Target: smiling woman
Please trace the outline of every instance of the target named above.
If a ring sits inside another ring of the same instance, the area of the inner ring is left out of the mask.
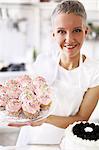
[[[41,54],[37,57],[36,61],[33,66],[33,73],[44,77],[53,88],[57,97],[56,100],[56,105],[55,109],[50,116],[40,121],[36,122],[31,122],[28,124],[34,127],[25,127],[21,130],[18,141],[17,145],[26,144],[36,143],[43,144],[59,144],[63,136],[64,136],[65,130],[68,126],[76,121],[88,120],[96,106],[99,98],[99,63],[81,54],[81,48],[83,44],[85,38],[87,34],[86,17],[86,12],[83,6],[79,1],[73,0],[67,0],[58,4],[52,14],[52,33],[53,39],[57,46],[49,52]],[[26,125],[26,123],[21,125],[19,124],[10,124],[13,126],[21,126]],[[28,139],[22,141],[23,137],[27,137],[25,136],[28,135]]]

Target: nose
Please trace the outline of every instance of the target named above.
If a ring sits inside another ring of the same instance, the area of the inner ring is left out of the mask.
[[[65,42],[69,43],[73,41],[73,38],[72,33],[68,32],[67,32],[65,36]]]

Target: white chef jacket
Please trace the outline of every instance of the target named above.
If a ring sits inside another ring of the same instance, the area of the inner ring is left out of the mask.
[[[94,87],[98,85],[99,85],[99,63],[94,60],[88,59],[88,58],[83,62],[85,63],[80,63],[80,66],[70,71],[65,69],[60,66],[59,65],[59,57],[54,57],[50,54],[43,54],[39,56],[38,56],[37,60],[34,65],[33,69],[35,70],[36,74],[37,75],[41,75],[45,77],[48,82],[54,89],[54,90],[56,97],[56,102],[55,100],[56,105],[54,110],[52,113],[53,115],[66,116],[73,115],[78,111],[84,95],[88,88]],[[53,126],[54,125],[44,123],[43,125],[35,127],[26,126],[22,128],[17,142],[17,145],[34,144],[59,144],[64,134],[65,129],[63,129]]]

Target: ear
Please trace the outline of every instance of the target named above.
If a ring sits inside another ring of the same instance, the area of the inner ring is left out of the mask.
[[[55,35],[53,32],[52,34],[53,38]]]
[[[89,31],[89,30],[88,26],[87,28],[86,26],[85,35],[87,35]]]
[[[51,34],[52,39],[55,40],[55,33],[53,31]]]

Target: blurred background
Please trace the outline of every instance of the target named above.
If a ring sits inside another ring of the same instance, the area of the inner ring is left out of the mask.
[[[60,0],[0,0],[0,81],[4,80],[4,78],[12,77],[14,75],[13,74],[17,76],[19,74],[18,71],[23,73],[23,72],[27,70],[27,66],[35,61],[36,58],[39,53],[50,50],[52,45],[51,38],[51,27],[50,16],[53,9]],[[83,3],[87,12],[88,18],[88,24],[90,31],[88,35],[82,48],[82,53],[86,54],[87,56],[95,59],[99,61],[99,0],[78,0]],[[15,145],[16,140],[20,129],[9,128],[9,129],[0,126],[0,144],[5,145]],[[9,136],[9,132],[10,134],[12,136]]]

